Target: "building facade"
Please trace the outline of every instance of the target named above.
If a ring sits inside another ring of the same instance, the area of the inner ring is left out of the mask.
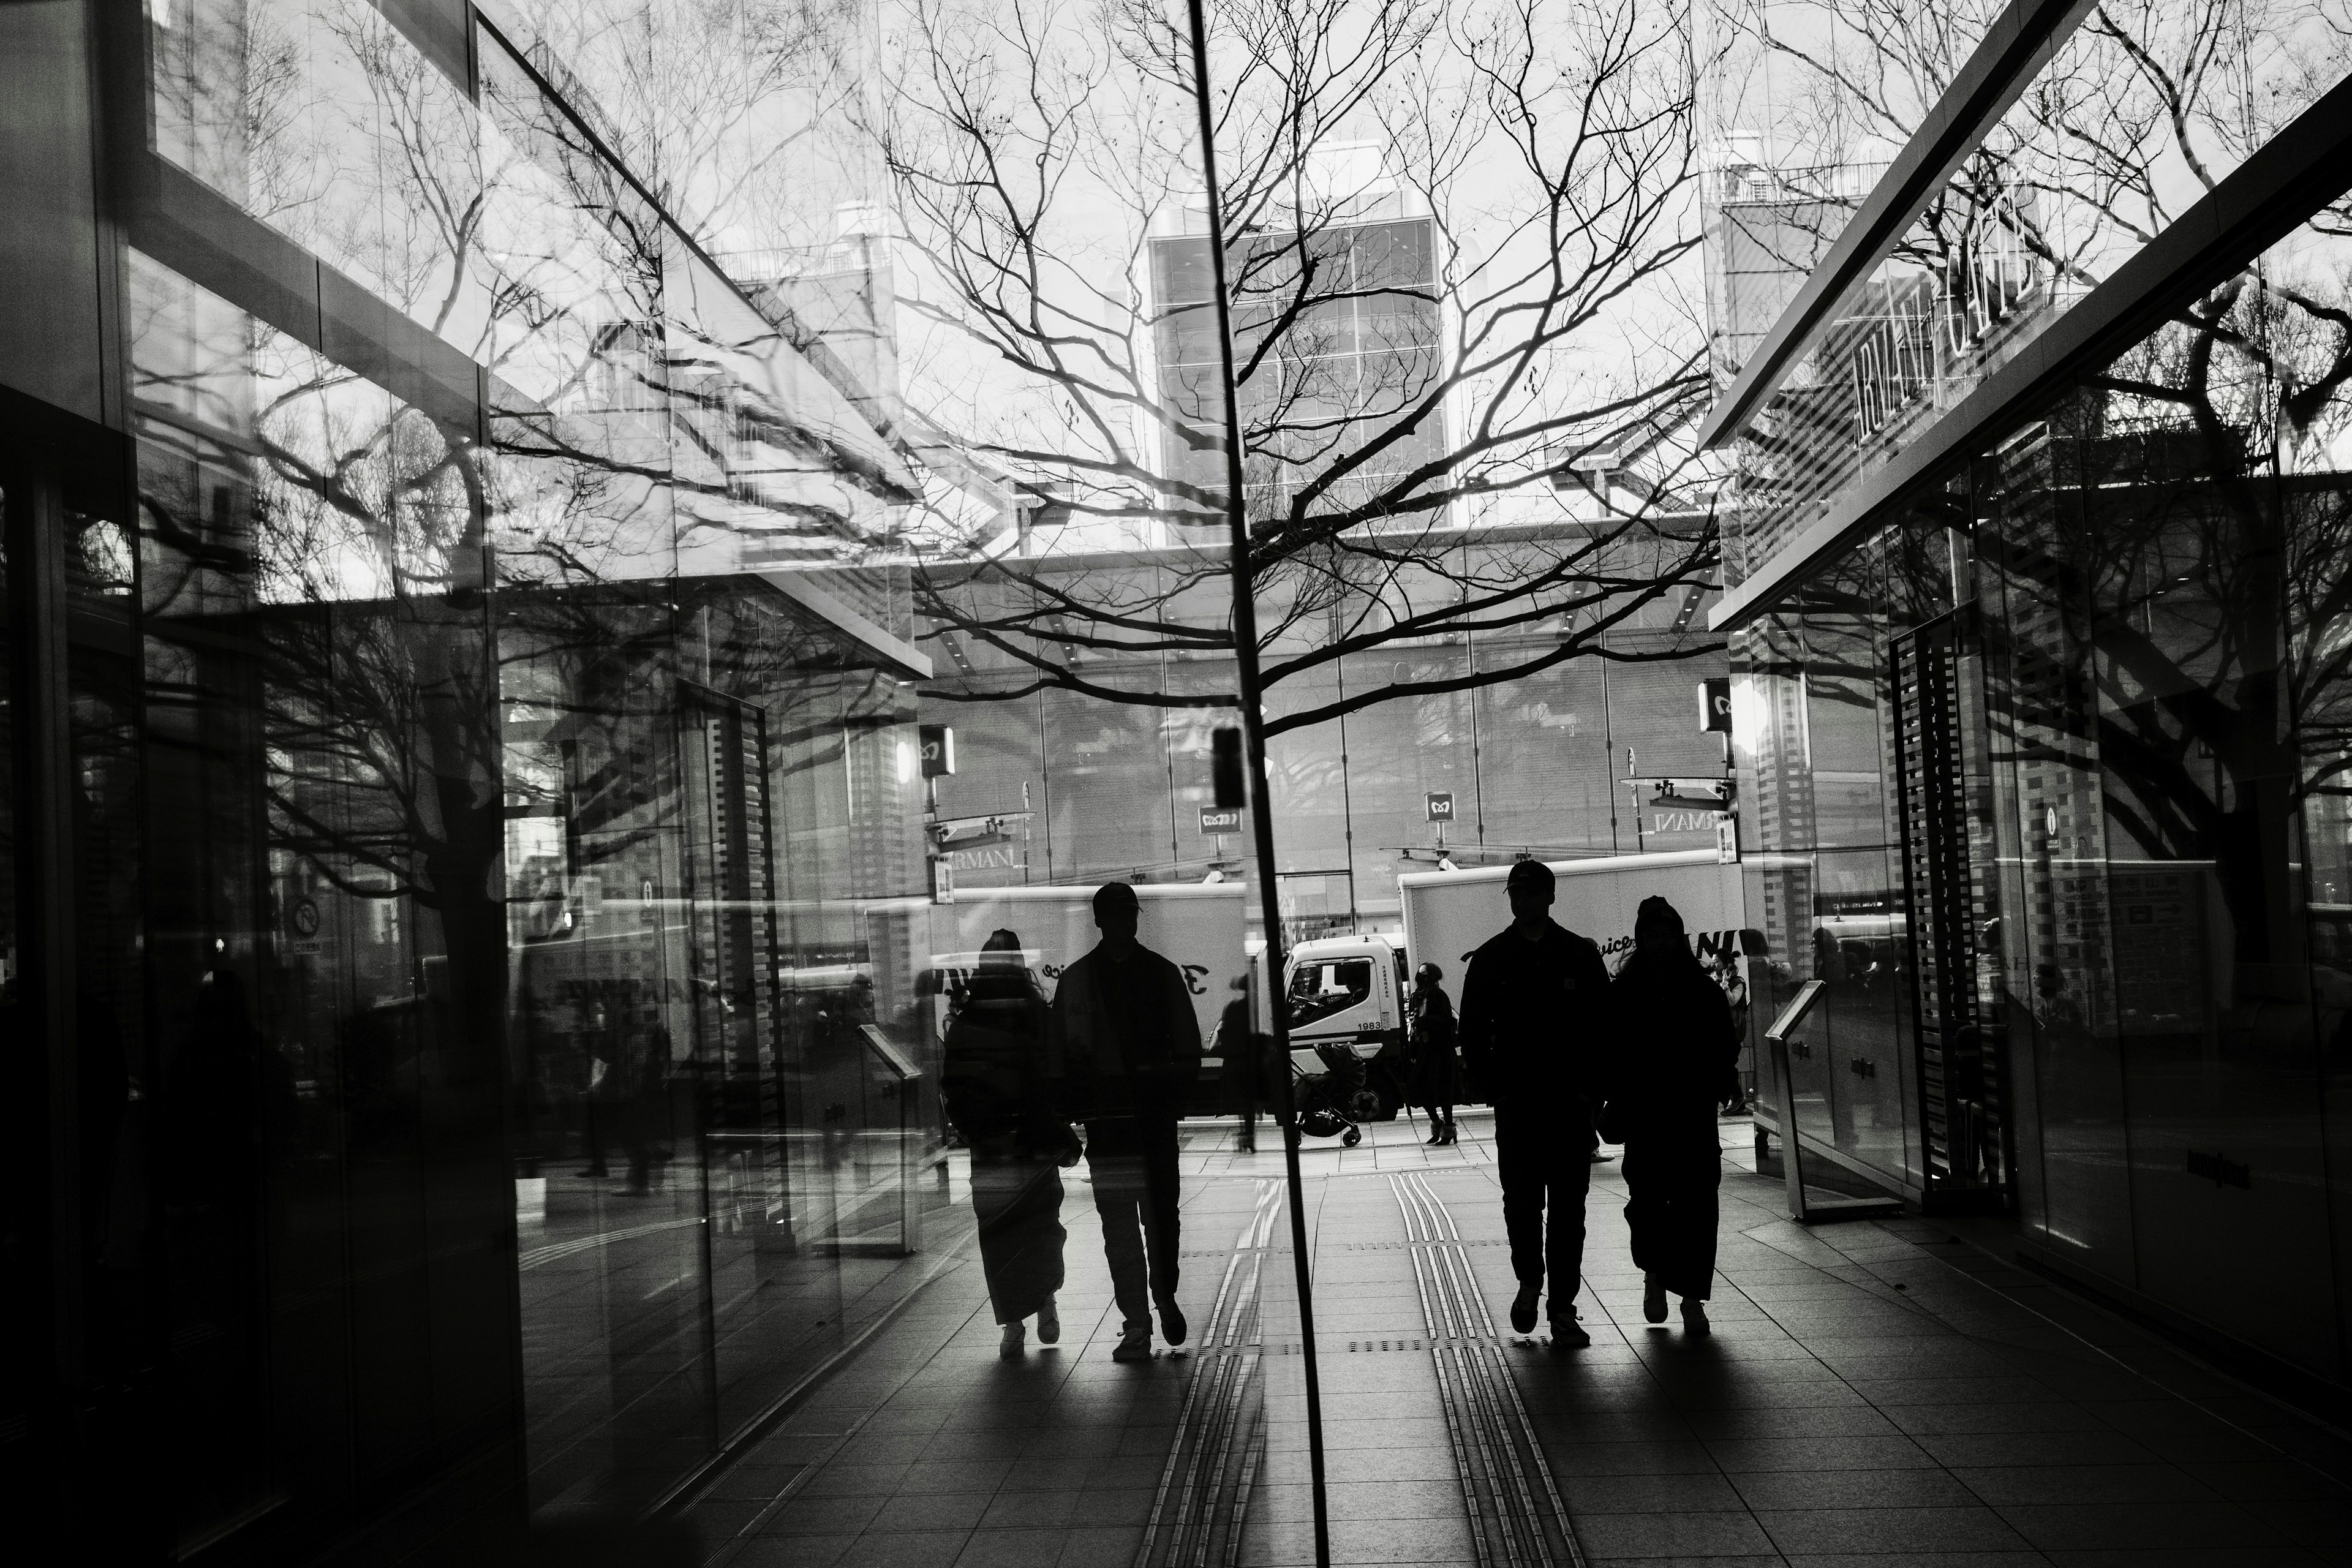
[[[826,342],[776,272],[732,277],[704,240],[734,232],[657,158],[610,58],[565,52],[575,34],[657,67],[694,47],[690,7],[609,6],[596,17],[426,0],[52,0],[0,16],[0,185],[10,284],[0,305],[6,595],[5,1045],[11,1082],[5,1463],[55,1514],[22,1527],[108,1561],[290,1561],[369,1524],[373,1551],[418,1545],[456,1518],[630,1521],[673,1493],[906,1288],[902,1155],[915,1110],[894,1074],[920,1055],[912,900],[922,891],[912,648],[905,574],[861,566],[916,485],[888,425],[887,354]]]
[[[2160,134],[2116,136],[2163,93],[2220,7],[2143,9],[2128,29],[2082,7],[2019,3],[1962,18],[1972,51],[1938,74],[1926,47],[1847,7],[1727,6],[1710,217],[1719,397],[1705,437],[1728,456],[1727,592],[1710,621],[1729,634],[1749,901],[1775,954],[1767,1016],[1790,1009],[1790,1082],[1767,1084],[1767,1118],[1817,1163],[1940,1210],[2013,1214],[2021,1257],[2201,1341],[2275,1384],[2333,1402],[2352,1386],[2352,1032],[2347,1032],[2344,707],[2351,412],[2344,311],[2347,57],[2340,7],[2231,6],[2226,58]],[[1869,107],[1809,121],[1828,95],[1790,61],[1830,67],[1864,44],[1918,72],[1886,71],[1889,130],[1873,139]],[[1824,177],[1838,145],[1869,179]],[[1767,10],[1780,21],[1778,53],[1758,44]]]
[[[1283,908],[1291,938],[1401,930],[1400,872],[1434,868],[1442,856],[1468,866],[1529,854],[1553,858],[1712,847],[1711,815],[1658,800],[1644,780],[1725,777],[1723,737],[1702,731],[1696,688],[1728,667],[1695,624],[1704,595],[1645,605],[1608,639],[1620,659],[1589,657],[1462,689],[1383,699],[1353,712],[1271,733],[1267,754]],[[937,781],[940,816],[950,821],[996,818],[997,827],[946,845],[956,885],[974,888],[1125,878],[1198,881],[1213,871],[1241,875],[1252,856],[1246,821],[1226,826],[1212,809],[1211,737],[1230,709],[1127,703],[1050,689],[992,701],[985,694],[1019,689],[1026,671],[980,639],[933,626],[923,641],[940,673],[929,688],[984,700],[933,701],[925,715],[957,730],[957,774]],[[1528,663],[1558,643],[1558,630],[1539,623],[1526,632],[1406,639],[1276,687],[1268,698],[1269,720],[1402,683],[1445,683]],[[1147,598],[1182,604],[1176,584],[1201,572],[1202,546],[1050,558],[1033,570],[1067,593],[1102,595],[1111,580],[1139,582]],[[1230,656],[1148,648],[1091,655],[1082,669],[1089,682],[1120,690],[1212,694],[1234,689]],[[1450,546],[1478,570],[1502,570],[1526,527],[1459,530]],[[1267,650],[1271,661],[1306,644],[1313,624]]]

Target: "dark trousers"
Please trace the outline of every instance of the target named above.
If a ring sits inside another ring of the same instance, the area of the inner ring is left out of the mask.
[[[1171,1116],[1143,1116],[1090,1121],[1086,1124],[1088,1164],[1116,1300],[1127,1332],[1149,1332],[1152,1302],[1172,1302],[1178,1289],[1180,1234],[1177,1122]]]
[[[1064,1194],[1059,1169],[1051,1159],[999,1156],[975,1148],[971,1160],[971,1183],[980,1252],[996,1322],[1017,1322],[1041,1310],[1063,1285],[1065,1229],[1058,1218]]]
[[[1597,1143],[1582,1110],[1561,1116],[1496,1108],[1494,1139],[1514,1273],[1522,1285],[1548,1283],[1550,1315],[1565,1315],[1577,1295],[1585,1236],[1585,1204],[1591,1183],[1591,1159]]]
[[[1721,1173],[1720,1152],[1710,1125],[1704,1139],[1633,1137],[1625,1149],[1623,1170],[1630,1195],[1624,1210],[1631,1232],[1634,1264],[1675,1295],[1704,1301],[1709,1299],[1716,1258]]]

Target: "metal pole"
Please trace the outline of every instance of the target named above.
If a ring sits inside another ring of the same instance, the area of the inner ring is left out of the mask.
[[[1288,1054],[1281,921],[1267,772],[1244,478],[1244,458],[1228,293],[1225,241],[1214,149],[1214,116],[1210,88],[1203,0],[1187,0],[1207,219],[1224,435],[1226,510],[1229,529],[1234,632],[1258,881],[1261,897],[1276,1060],[1286,1079]],[[1316,1563],[1324,1568],[1330,1563],[1325,1460],[1307,1240],[1301,1201],[1300,1132],[1295,1112],[1284,1119],[1284,1143],[1305,1380]]]

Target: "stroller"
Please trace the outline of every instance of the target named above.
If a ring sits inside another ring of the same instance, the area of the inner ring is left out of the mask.
[[[1295,1047],[1289,1052],[1293,1095],[1300,1129],[1304,1135],[1321,1138],[1338,1134],[1344,1147],[1355,1147],[1363,1140],[1360,1122],[1379,1114],[1380,1098],[1366,1083],[1366,1064],[1343,1044]]]

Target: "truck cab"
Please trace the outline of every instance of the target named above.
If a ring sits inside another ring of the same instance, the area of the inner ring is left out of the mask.
[[[1389,939],[1376,935],[1322,938],[1300,942],[1287,954],[1286,992],[1290,1045],[1295,1054],[1328,1047],[1344,1048],[1367,1064],[1367,1085],[1380,1095],[1382,1117],[1392,1116],[1402,1097],[1406,984],[1402,952]]]

